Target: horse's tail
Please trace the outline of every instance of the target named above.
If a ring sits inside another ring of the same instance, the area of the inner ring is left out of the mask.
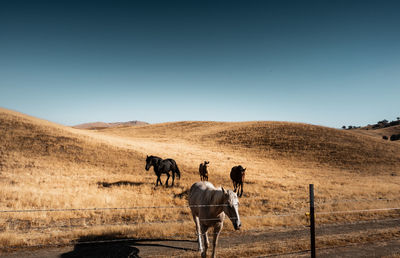
[[[175,162],[174,171],[177,175],[180,180],[181,175],[180,172],[180,171],[176,163]]]

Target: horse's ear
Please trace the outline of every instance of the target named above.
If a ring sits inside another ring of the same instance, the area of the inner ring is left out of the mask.
[[[148,157],[150,156],[146,155],[148,159]]]
[[[221,188],[223,192],[224,196],[228,196],[229,194],[227,190],[225,190],[221,185]]]

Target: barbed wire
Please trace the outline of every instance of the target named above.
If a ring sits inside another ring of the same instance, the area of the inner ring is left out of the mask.
[[[58,212],[81,211],[94,211],[117,210],[131,210],[154,209],[181,209],[185,208],[206,207],[215,207],[230,206],[227,204],[210,204],[208,205],[185,205],[177,206],[179,205],[161,206],[148,206],[126,207],[103,207],[97,208],[99,207],[87,208],[64,208],[56,209],[52,208],[48,209],[30,209],[22,210],[24,209],[18,210],[0,210],[0,213],[8,213],[41,212]]]
[[[65,229],[76,228],[80,228],[84,229],[94,227],[98,227],[119,226],[126,226],[147,225],[165,224],[182,223],[187,223],[192,222],[194,221],[186,220],[175,220],[173,221],[156,221],[148,222],[144,221],[142,222],[122,223],[113,223],[93,224],[72,225],[56,225],[52,226],[36,227],[28,227],[25,229],[20,230],[23,231],[36,230],[57,229]]]
[[[78,225],[59,225],[39,227],[31,227],[23,228],[18,230],[18,226],[12,230],[28,232],[29,231],[34,231],[50,229],[69,229],[73,228],[78,229],[84,229],[98,227],[121,226],[136,226],[144,224],[147,225],[168,224],[179,223],[183,224],[188,223],[194,223],[194,220],[175,220],[171,221],[159,221],[143,222],[121,223],[84,224]],[[364,221],[360,221],[348,223],[345,223],[345,225],[358,224],[365,224],[373,222],[381,222],[400,221],[400,217],[395,219],[375,219]],[[259,216],[244,216],[240,219],[250,219],[277,216],[285,217],[291,215],[296,215],[297,213],[291,214],[284,214],[267,216],[263,215]],[[245,231],[241,230],[241,232],[262,232],[258,229],[250,229]],[[307,228],[309,226],[303,225],[299,226],[293,226],[299,229],[303,228]],[[329,226],[338,225],[337,223],[329,224],[324,223],[323,226]],[[230,217],[226,217],[227,220]]]
[[[50,244],[42,245],[11,246],[4,246],[0,247],[0,249],[7,250],[7,249],[28,248],[37,248],[54,247],[58,247],[76,245],[94,244],[109,243],[126,242],[133,241],[137,242],[144,241],[187,241],[187,239],[181,239],[183,238],[187,238],[188,236],[180,234],[176,234],[171,236],[167,236],[169,239],[165,239],[157,238],[159,239],[139,238],[132,238],[110,239],[99,240],[85,241],[74,241],[67,243]],[[265,255],[251,256],[254,257],[272,257],[289,254],[293,254],[306,253],[311,251],[309,250],[301,250],[299,251],[290,252],[286,253],[264,254]],[[355,244],[348,245],[337,245],[330,247],[326,247],[316,249],[318,250],[331,249],[331,248],[351,246]],[[219,236],[227,236],[232,235],[232,232],[220,232]],[[194,249],[182,247],[181,250],[192,251],[198,251]],[[239,232],[244,233],[252,232],[255,230],[242,230]],[[172,222],[194,222],[187,220],[178,220]],[[376,220],[379,221],[394,221],[400,219],[390,219],[388,220]],[[248,218],[259,217],[261,216],[245,216],[242,218]],[[358,222],[355,224],[367,223],[372,221],[368,221],[366,222]],[[160,223],[160,222],[151,222],[147,222],[150,224]],[[208,236],[213,236],[215,233],[208,233]],[[294,214],[278,214],[285,216]],[[205,234],[197,234],[195,231],[195,236],[203,235]],[[400,209],[400,208],[387,208],[390,209]],[[147,223],[137,223],[135,224],[147,224]],[[376,210],[383,210],[381,209],[373,209]],[[356,210],[359,211],[366,211],[364,210]],[[101,225],[93,225],[96,226],[103,226]],[[121,224],[124,225],[130,225],[128,224]],[[371,209],[367,211],[372,211]],[[161,222],[162,223],[167,223],[165,222]]]
[[[3,249],[31,248],[57,247],[76,245],[92,244],[109,243],[121,242],[138,241],[186,241],[189,239],[181,239],[183,238],[187,238],[191,236],[179,234],[175,234],[170,236],[164,236],[169,238],[168,239],[162,238],[129,238],[107,239],[102,240],[80,241],[72,241],[68,243],[48,244],[37,245],[15,246],[0,246],[0,250]],[[197,244],[197,236],[205,234],[199,234],[195,231],[189,234],[193,236],[192,241]],[[222,232],[222,231],[218,234],[221,236],[232,236],[235,231]],[[243,234],[251,233],[255,230],[240,230],[239,232]],[[213,236],[215,234],[210,232],[206,234],[209,236]],[[192,249],[192,251],[198,251],[193,249]],[[194,222],[192,221],[186,221],[189,222]]]
[[[82,228],[98,227],[115,226],[130,226],[143,225],[141,224],[148,225],[164,224],[183,223],[193,223],[193,220],[171,220],[167,221],[145,221],[141,222],[123,223],[92,224],[72,225],[58,225],[42,227],[31,227],[23,228],[21,231],[37,230],[54,229]],[[302,212],[297,212],[298,213],[275,214],[260,215],[246,216],[240,216],[239,218],[244,220],[249,219],[269,218],[272,217],[286,217],[303,214]],[[218,218],[201,218],[200,221],[216,221],[221,220]],[[237,217],[233,217],[225,216],[224,220],[231,219],[237,219]],[[12,223],[11,226],[18,227],[14,225]]]
[[[119,210],[134,210],[157,209],[179,209],[201,207],[217,207],[228,206],[228,204],[212,204],[208,205],[189,205],[151,206],[123,207],[106,207],[100,208],[96,207],[92,208],[75,208],[53,209],[8,210],[0,210],[0,213],[13,213],[36,212],[62,212],[85,211],[96,211]],[[90,224],[88,225],[62,225],[43,227],[30,227],[25,230],[41,230],[59,228],[67,229],[70,228],[79,228],[115,226],[125,226],[150,225],[172,223],[193,223],[193,220],[172,220],[168,221],[147,221],[127,223]],[[53,247],[81,244],[92,244],[107,243],[126,241],[142,241],[147,239],[141,238],[129,238],[127,239],[115,239],[107,240],[85,241],[77,241],[65,244],[44,245],[26,246],[30,248]],[[342,214],[351,213],[373,212],[392,211],[396,211],[400,210],[400,207],[389,207],[387,208],[366,209],[331,211],[318,211],[314,213],[317,215]],[[277,217],[288,217],[298,215],[307,216],[303,213],[308,209],[303,209],[295,212],[283,213],[274,213],[258,215],[243,216],[239,217],[244,220],[249,219],[255,219]],[[323,205],[331,203],[346,202],[357,202],[380,201],[398,201],[399,199],[392,199],[379,198],[375,199],[367,199],[357,200],[351,199],[331,200],[330,202],[318,203],[319,205]],[[183,235],[172,235],[169,240],[182,240]],[[201,218],[200,221],[207,221],[220,220],[219,218]],[[10,246],[6,247],[0,247],[0,249],[10,249],[19,248],[22,246]],[[229,219],[234,220],[238,217],[233,217],[225,216],[224,220]],[[281,254],[271,254],[267,256],[273,256],[287,254],[292,254],[290,253],[283,253]],[[309,250],[304,251],[294,252],[293,254],[298,253],[309,252]],[[213,233],[208,233],[209,237],[215,234]],[[198,236],[204,235],[204,233],[196,234]],[[157,241],[153,239],[148,239],[146,240]],[[367,222],[359,222],[362,223],[369,223]],[[223,235],[228,235],[226,234],[220,233]],[[245,233],[246,231],[241,231]]]
[[[85,211],[95,211],[118,210],[132,210],[155,209],[179,209],[201,207],[215,207],[230,206],[227,204],[210,204],[206,205],[178,205],[156,206],[147,206],[125,207],[103,207],[81,208],[59,208],[37,209],[26,209],[4,210],[0,210],[0,213],[8,213],[41,212],[62,212]],[[316,201],[315,206],[324,205],[335,203],[348,202],[365,202],[384,201],[388,202],[393,201],[400,201],[400,198],[393,199],[381,198],[374,199],[362,199],[358,200],[352,199],[341,199],[331,200],[327,202],[323,201],[323,202]],[[246,202],[240,204],[240,206],[245,206],[252,205],[249,203],[244,203]],[[300,203],[304,203],[304,202],[308,203],[308,201],[300,200],[302,201],[294,202],[295,204]],[[258,200],[262,201],[265,199],[260,199]]]
[[[400,210],[400,208],[396,207],[392,208],[387,208],[369,209],[355,210],[351,210],[333,211],[319,212],[315,212],[316,215],[323,215],[332,214],[347,213],[351,213],[368,212],[372,212],[385,211]]]
[[[378,198],[374,199],[358,199],[360,200],[352,199],[337,199],[326,201],[316,201],[315,204],[316,206],[321,205],[323,205],[335,203],[339,203],[356,202],[369,202],[384,201],[388,202],[393,201],[400,201],[400,198],[389,199],[387,198]]]
[[[85,228],[89,227],[110,226],[124,226],[147,225],[163,224],[184,223],[189,223],[194,222],[191,220],[169,220],[165,221],[146,221],[127,223],[118,223],[96,224],[68,225],[61,225],[42,227],[29,227],[24,230],[41,230],[59,228],[63,229],[66,228]],[[259,215],[241,216],[239,217],[244,220],[251,219],[257,219],[279,217],[289,217],[297,215],[301,215],[307,217],[307,213],[302,213],[306,210],[300,210],[300,211],[289,213],[276,213]],[[314,214],[319,215],[340,214],[349,213],[372,212],[391,211],[400,210],[400,208],[395,207],[393,208],[367,209],[359,210],[349,210],[317,212]],[[200,218],[199,221],[216,221],[220,220],[220,218]],[[234,220],[238,217],[233,217],[225,216],[223,220],[229,219]],[[18,227],[14,225],[12,223],[11,226]]]

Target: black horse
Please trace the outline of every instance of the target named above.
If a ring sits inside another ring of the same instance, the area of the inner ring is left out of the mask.
[[[172,171],[172,187],[174,184],[175,176],[175,172],[180,180],[180,171],[174,159],[163,159],[159,157],[155,156],[147,156],[146,161],[146,166],[145,168],[147,172],[150,168],[152,165],[157,178],[156,185],[157,187],[159,182],[162,186],[162,183],[160,178],[161,174],[166,174],[168,177],[166,181],[166,186],[168,186],[168,181],[170,177],[170,173],[168,172]]]
[[[244,168],[240,165],[238,166],[236,166],[232,167],[230,174],[231,179],[234,187],[234,191],[235,193],[237,189],[237,193],[238,197],[241,197],[243,193],[243,185],[245,177],[245,174],[246,168]],[[239,190],[241,190],[240,193],[239,195]]]

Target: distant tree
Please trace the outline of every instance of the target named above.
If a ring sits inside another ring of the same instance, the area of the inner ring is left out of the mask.
[[[348,129],[353,129],[353,127],[354,126],[350,125],[349,124]]]
[[[345,124],[343,127],[342,125],[342,129],[346,129],[346,128]]]
[[[388,136],[382,136],[383,141],[384,140],[388,140]]]
[[[400,117],[397,117],[397,120],[400,120]]]

